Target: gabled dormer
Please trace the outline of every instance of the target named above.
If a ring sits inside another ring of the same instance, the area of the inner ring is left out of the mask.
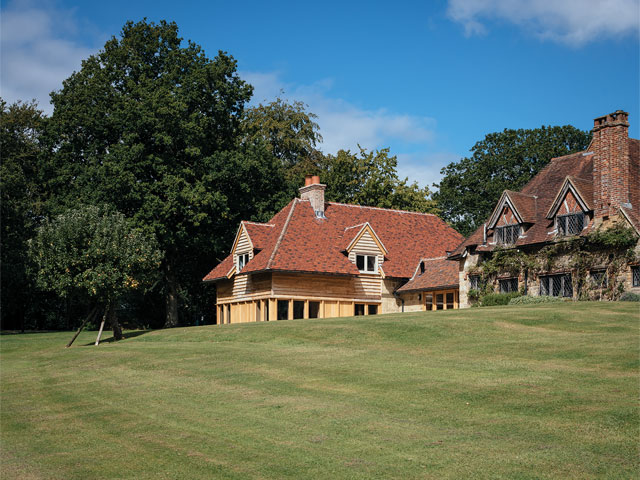
[[[563,183],[550,208],[547,213],[546,218],[553,220],[557,236],[566,236],[579,235],[588,224],[593,213],[591,201],[593,197],[593,184],[587,180],[582,179],[575,177],[568,176]]]
[[[345,250],[350,261],[355,264],[358,269],[361,273],[372,274],[382,273],[382,265],[385,257],[388,253],[386,248],[376,233],[368,222],[346,228],[343,238],[345,239]]]
[[[246,227],[245,222],[241,222],[241,223],[235,238],[231,253],[233,257],[233,263],[235,272],[231,272],[231,274],[240,272],[249,261],[253,258],[254,252],[254,247]]]
[[[526,227],[530,224],[535,222],[536,198],[537,197],[510,191],[504,191],[487,224],[487,228],[493,230],[493,243],[506,246],[515,244],[520,237],[524,234]]]

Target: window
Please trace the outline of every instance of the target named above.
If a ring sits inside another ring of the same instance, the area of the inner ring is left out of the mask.
[[[584,226],[584,221],[585,215],[581,212],[576,214],[560,215],[557,216],[557,229],[558,235],[566,236],[579,234],[583,230]]]
[[[378,312],[378,305],[368,305],[368,315],[376,315]]]
[[[365,315],[365,305],[363,304],[355,304],[354,309],[354,315],[358,316],[363,315]]]
[[[426,293],[425,296],[425,304],[426,310],[433,310],[433,294],[429,293]]]
[[[311,301],[309,303],[309,318],[317,318],[319,317],[320,303],[321,302]]]
[[[440,310],[444,309],[444,294],[436,294],[436,310]]]
[[[374,273],[376,272],[376,267],[377,257],[374,255],[356,255],[356,266],[361,272]]]
[[[590,273],[590,279],[593,286],[597,288],[604,288],[608,287],[608,277],[605,269],[599,270],[592,270]]]
[[[241,271],[244,266],[249,262],[249,253],[244,253],[246,254],[238,254],[237,257],[237,272]]]
[[[540,295],[563,297],[573,297],[573,292],[571,274],[562,274],[558,275],[549,275],[540,277]]]
[[[635,287],[640,287],[640,266],[633,266],[631,267],[632,273],[632,286]]]
[[[293,304],[293,318],[296,319],[300,319],[304,318],[304,301],[294,301]]]
[[[446,294],[446,309],[453,309],[454,307],[454,294],[453,292],[449,292],[447,293]]]
[[[478,275],[472,275],[469,277],[470,285],[470,289],[480,289],[480,278],[482,278]]]
[[[284,320],[288,319],[289,307],[289,301],[287,300],[278,300],[277,303],[277,320]]]
[[[513,225],[498,227],[496,229],[496,240],[497,244],[506,245],[510,245],[514,244],[517,240],[519,236],[520,232],[520,226],[518,223],[517,225]]]
[[[509,293],[518,291],[518,278],[509,278],[505,279],[499,279],[499,289],[500,293]]]

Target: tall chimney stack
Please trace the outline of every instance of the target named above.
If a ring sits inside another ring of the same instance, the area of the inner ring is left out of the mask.
[[[596,118],[594,122],[592,148],[594,155],[593,173],[594,185],[594,214],[597,219],[612,214],[621,206],[629,206],[630,200],[630,188],[631,180],[628,132],[629,125],[627,112],[619,110],[608,115]]]
[[[324,194],[326,187],[326,185],[320,183],[319,175],[307,175],[305,178],[305,185],[299,189],[301,200],[309,200],[317,218],[325,218],[324,212],[325,210],[325,205]]]

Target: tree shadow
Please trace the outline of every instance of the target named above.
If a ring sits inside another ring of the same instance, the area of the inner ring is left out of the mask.
[[[122,341],[140,336],[145,334],[151,332],[151,330],[137,330],[135,331],[131,331],[123,332],[123,337]],[[115,340],[113,336],[101,339],[100,344],[107,343],[115,343]],[[94,346],[95,340],[91,342],[80,346]],[[97,332],[95,332],[96,336],[97,338]],[[107,332],[103,332],[103,334],[105,333]]]

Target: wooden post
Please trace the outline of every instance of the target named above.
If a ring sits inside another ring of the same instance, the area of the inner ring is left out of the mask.
[[[100,339],[103,331],[107,316],[108,311],[109,313],[109,308],[108,306],[105,310],[100,326],[98,334],[94,345],[97,346],[99,345]]]
[[[293,300],[289,300],[288,303],[288,319],[291,320],[293,319]]]
[[[309,317],[309,302],[310,301],[306,300],[304,302],[304,310],[303,317],[304,319],[308,319]]]
[[[322,300],[320,302],[319,312],[318,316],[320,317],[318,318],[325,318],[325,302],[326,301]]]
[[[94,307],[93,309],[85,319],[78,329],[74,336],[73,337],[66,346],[65,348],[69,348],[71,346],[78,336],[87,323],[95,317],[98,311],[98,307]]]

